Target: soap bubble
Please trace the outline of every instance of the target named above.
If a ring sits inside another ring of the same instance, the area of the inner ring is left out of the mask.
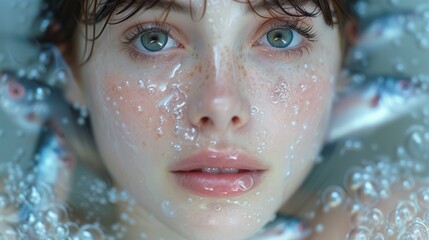
[[[94,240],[105,239],[104,234],[100,227],[96,225],[85,225],[81,227],[75,238],[81,240]]]
[[[371,231],[367,228],[363,227],[359,227],[351,230],[347,235],[346,239],[349,240],[368,240],[371,235]]]
[[[391,211],[388,216],[388,224],[393,227],[397,229],[399,229],[405,226],[408,220],[408,216],[404,212],[397,209]]]
[[[354,193],[355,199],[358,203],[364,206],[370,207],[375,205],[379,200],[379,190],[377,185],[375,181],[365,181]]]
[[[419,219],[415,219],[407,228],[407,232],[414,238],[411,239],[416,240],[425,240],[429,239],[429,235],[427,226],[420,220]]]
[[[325,189],[325,190],[322,194],[322,203],[325,211],[327,211],[333,208],[335,208],[342,204],[346,196],[346,194],[344,190],[339,186],[332,186]]]
[[[422,187],[424,188],[420,188],[417,193],[417,201],[420,207],[426,210],[429,210],[429,188],[427,187]]]
[[[423,160],[428,160],[429,158],[429,133],[423,126],[417,125],[409,128],[407,131],[405,140],[406,140],[405,146],[407,151],[410,155],[416,159]]]
[[[380,209],[374,208],[373,209],[369,209],[365,214],[365,217],[368,222],[368,225],[373,227],[375,229],[379,229],[384,226],[384,217],[383,213]]]

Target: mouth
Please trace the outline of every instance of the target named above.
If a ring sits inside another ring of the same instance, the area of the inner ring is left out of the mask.
[[[200,196],[207,197],[223,198],[237,196],[245,194],[257,187],[261,183],[263,174],[268,168],[259,161],[244,153],[230,152],[205,151],[179,162],[173,166],[170,170],[178,186],[189,192]]]

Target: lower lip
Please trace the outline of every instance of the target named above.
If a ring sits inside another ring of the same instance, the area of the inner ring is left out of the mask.
[[[218,198],[238,196],[247,193],[260,184],[263,171],[246,171],[242,172],[229,174],[215,174],[199,172],[172,172],[178,185],[191,192],[200,196],[207,197],[214,197]]]

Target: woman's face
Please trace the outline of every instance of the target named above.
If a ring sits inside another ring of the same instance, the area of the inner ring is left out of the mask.
[[[96,140],[103,158],[117,185],[126,189],[136,200],[142,211],[157,219],[162,225],[188,239],[241,239],[252,234],[272,218],[277,209],[288,199],[306,176],[321,146],[329,115],[335,80],[340,63],[340,44],[337,29],[326,25],[321,14],[314,18],[301,19],[290,17],[279,19],[270,18],[263,4],[253,3],[258,12],[268,18],[260,17],[251,10],[248,4],[235,1],[208,0],[202,17],[203,2],[193,0],[192,19],[187,1],[177,0],[165,16],[165,4],[160,4],[121,23],[109,25],[95,43],[92,55],[88,62],[76,71],[83,90],[84,100],[90,111]],[[86,40],[79,31],[76,42],[80,55],[84,54]]]

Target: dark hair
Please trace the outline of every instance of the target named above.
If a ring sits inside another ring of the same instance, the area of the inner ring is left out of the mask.
[[[93,42],[100,36],[104,29],[109,24],[119,23],[128,19],[138,12],[143,9],[149,9],[157,4],[161,0],[61,0],[61,4],[58,4],[57,0],[44,0],[49,3],[56,2],[54,12],[54,18],[57,24],[56,31],[47,31],[41,40],[42,42],[65,43],[70,43],[73,37],[77,24],[81,22],[85,24],[85,31],[87,40]],[[331,26],[338,25],[342,29],[347,16],[346,9],[345,0],[262,0],[262,2],[267,8],[271,16],[276,17],[288,16],[299,17],[314,17],[321,12],[327,25]],[[94,29],[90,34],[87,26],[104,21],[103,30],[96,34]],[[251,8],[259,15],[253,7],[252,0],[230,0],[239,2],[248,3]],[[118,21],[112,22],[112,16],[124,14],[122,13],[129,11],[126,15],[121,17]],[[309,10],[304,7],[310,4],[315,7]],[[89,57],[93,49],[91,46]],[[176,0],[170,0],[172,4]],[[289,9],[295,9],[294,13]],[[288,8],[284,7],[287,2]],[[168,13],[168,6],[166,12]]]

